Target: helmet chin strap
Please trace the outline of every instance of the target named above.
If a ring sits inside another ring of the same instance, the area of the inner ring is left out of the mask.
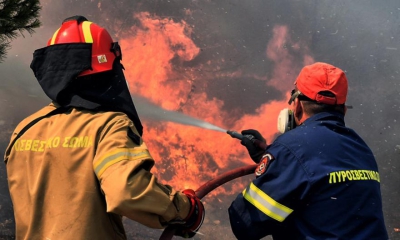
[[[114,54],[116,58],[119,58],[119,60],[122,60],[122,53],[121,48],[118,42],[113,42],[112,45],[111,50]]]

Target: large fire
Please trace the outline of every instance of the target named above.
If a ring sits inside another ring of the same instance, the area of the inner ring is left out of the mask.
[[[179,63],[190,61],[196,58],[201,51],[191,39],[192,28],[184,21],[176,22],[167,18],[161,18],[145,12],[134,16],[141,22],[136,26],[132,27],[132,34],[120,40],[124,56],[123,62],[126,69],[125,74],[133,94],[140,95],[167,110],[179,111],[185,114],[205,121],[221,127],[226,127],[226,122],[233,123],[232,130],[240,130],[250,128],[258,129],[271,143],[276,133],[276,120],[280,110],[288,106],[287,101],[289,91],[297,69],[291,69],[293,59],[283,45],[291,44],[287,28],[283,26],[278,26],[274,28],[272,40],[267,44],[266,55],[276,63],[276,67],[273,71],[272,78],[260,77],[266,84],[270,84],[283,93],[286,97],[280,101],[270,101],[266,97],[265,104],[258,108],[256,114],[250,115],[245,115],[238,119],[232,119],[228,111],[222,109],[224,102],[218,99],[208,97],[205,92],[193,91],[194,85],[204,85],[203,81],[204,73],[200,76],[196,70],[189,67],[182,67]],[[178,189],[189,188],[196,189],[202,184],[221,173],[236,167],[247,165],[252,163],[245,150],[238,141],[223,133],[189,126],[184,126],[170,122],[162,122],[144,121],[144,138],[156,163],[155,172],[163,182],[172,185]],[[219,188],[211,194],[235,194],[242,191],[244,185],[238,184],[233,188],[229,189]],[[235,71],[235,75],[242,74]]]

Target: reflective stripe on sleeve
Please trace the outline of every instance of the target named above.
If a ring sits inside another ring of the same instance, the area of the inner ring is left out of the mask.
[[[259,210],[268,216],[280,222],[284,221],[288,215],[290,215],[293,211],[293,210],[279,203],[273,199],[261,190],[252,183],[242,192],[245,199],[253,205]]]
[[[92,23],[93,22],[85,21],[83,22],[82,23],[82,30],[84,37],[84,41],[87,43],[93,43],[93,38],[91,33],[90,26]]]
[[[94,169],[96,174],[100,179],[100,177],[105,170],[110,166],[120,161],[126,160],[133,161],[148,159],[151,159],[151,157],[148,150],[146,149],[140,149],[142,148],[136,149],[120,148],[118,149],[113,151],[107,154],[102,157],[94,164]]]

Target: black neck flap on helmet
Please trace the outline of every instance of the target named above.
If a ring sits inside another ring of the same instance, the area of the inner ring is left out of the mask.
[[[139,134],[142,135],[143,131],[143,127],[130,94],[123,72],[123,67],[120,62],[122,55],[119,48],[116,52],[117,57],[114,61],[112,70],[94,74],[78,77],[82,72],[91,68],[92,44],[88,43],[69,43],[67,44],[57,44],[36,50],[33,55],[33,59],[30,66],[46,95],[52,100],[64,107],[71,107],[80,108],[97,111],[110,111],[123,112],[132,120]],[[116,48],[114,45],[109,48]]]

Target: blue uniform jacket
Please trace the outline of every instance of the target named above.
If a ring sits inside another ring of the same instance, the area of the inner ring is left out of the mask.
[[[259,166],[257,171],[258,175],[242,193],[238,195],[229,208],[229,214],[232,231],[238,239],[259,239],[270,234],[276,239],[388,239],[383,217],[379,175],[376,161],[370,149],[366,144],[353,130],[346,127],[344,123],[343,115],[336,113],[319,113],[308,119],[301,125],[277,138],[266,150],[270,159],[268,166]]]

